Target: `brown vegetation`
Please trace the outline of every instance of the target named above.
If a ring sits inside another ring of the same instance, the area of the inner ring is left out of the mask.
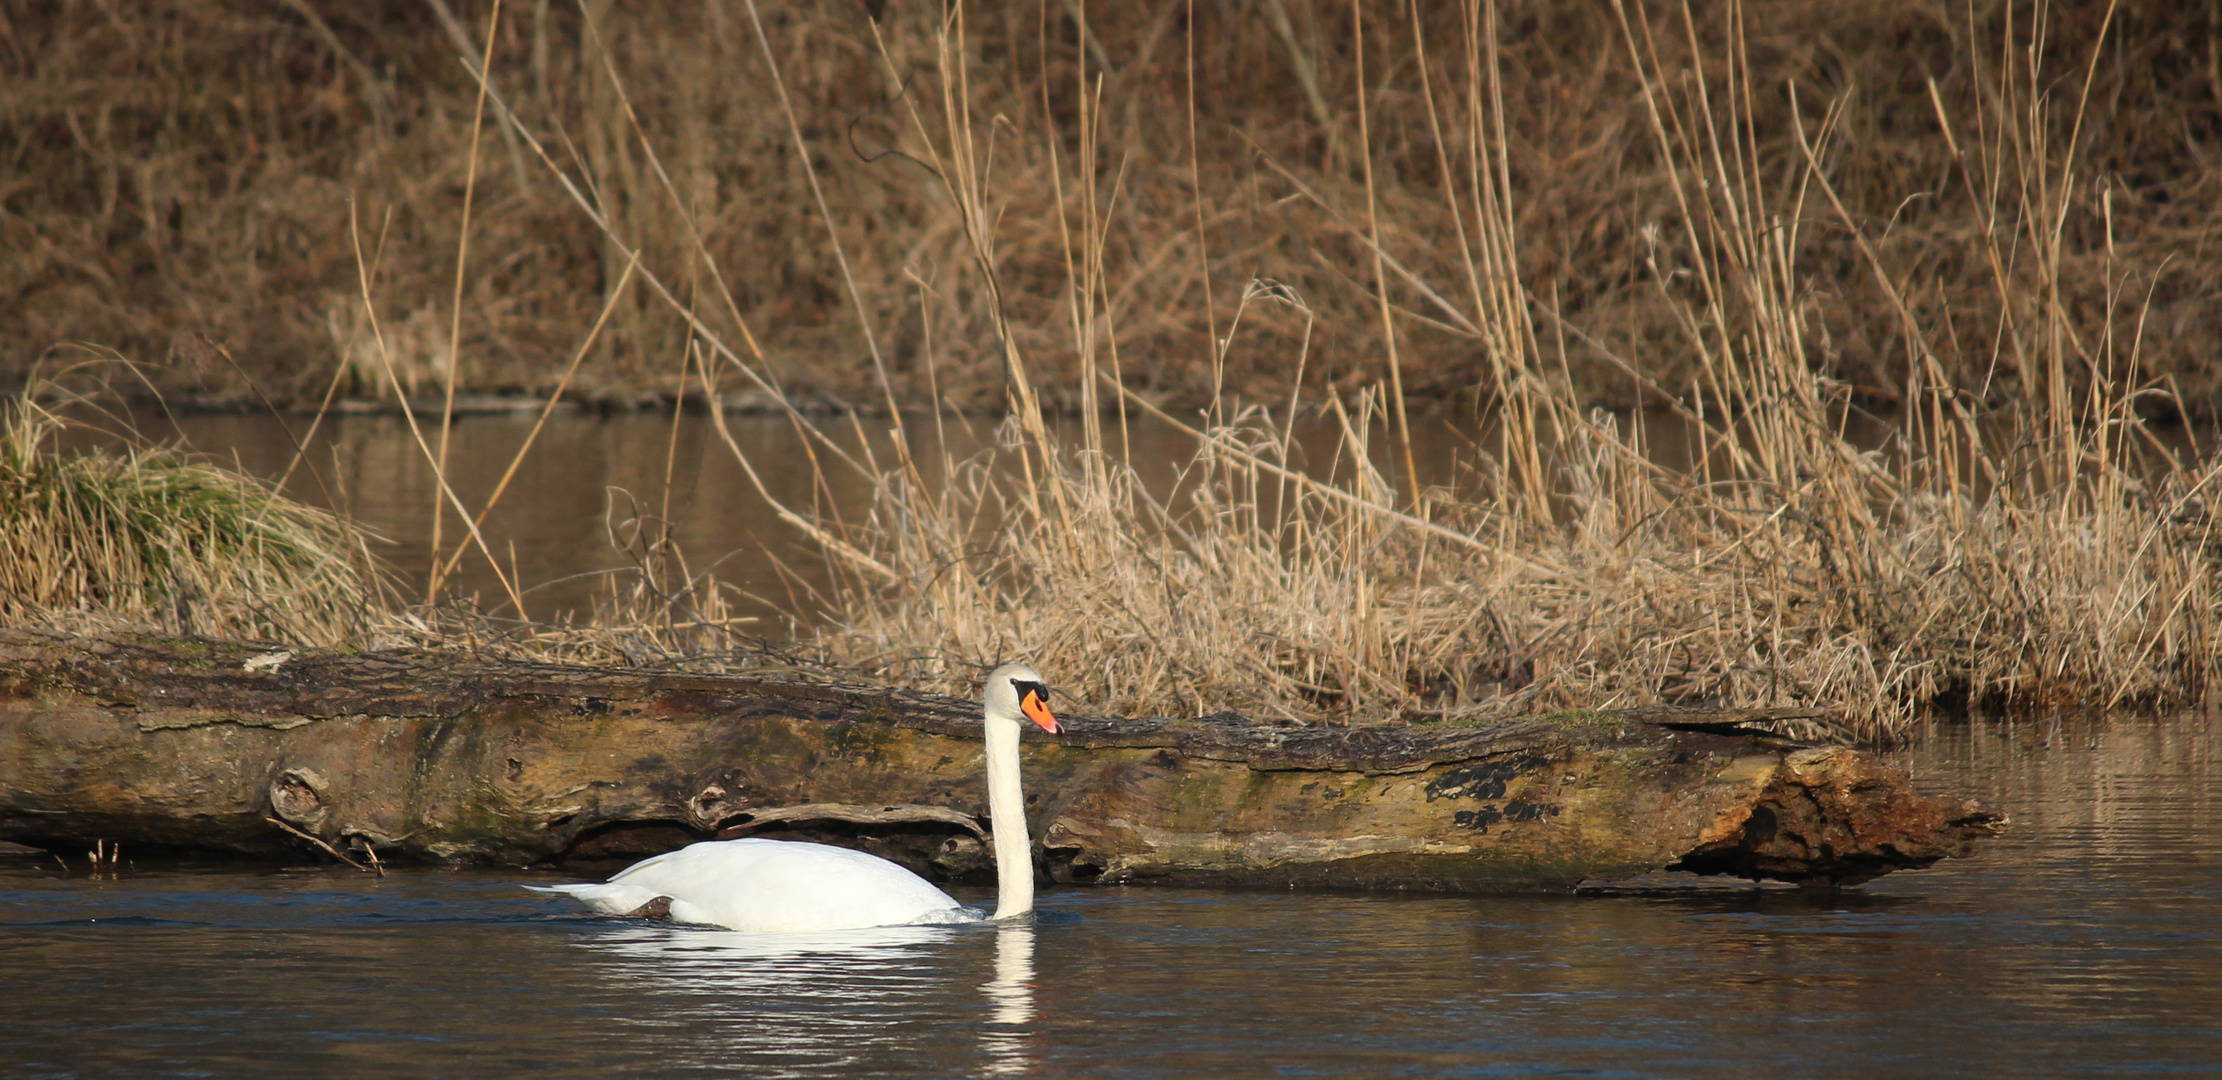
[[[60,452],[51,443],[63,423],[26,393],[0,404],[0,626],[45,626],[83,632],[120,626],[157,628],[176,633],[330,646],[357,641],[386,617],[390,599],[361,534],[337,517],[282,496],[276,486],[157,446],[121,454]]]
[[[864,521],[823,505],[782,511],[846,576],[820,612],[819,657],[958,692],[987,664],[1025,656],[1090,705],[1136,715],[1225,709],[1289,723],[1476,722],[1536,709],[1672,703],[1831,708],[1857,733],[1888,738],[1934,707],[2180,706],[2205,700],[2219,666],[2210,458],[2159,441],[2141,415],[2198,408],[2203,231],[2187,207],[2208,173],[2152,116],[2203,131],[2214,111],[2139,81],[2192,63],[2171,7],[2053,15],[2011,3],[1951,12],[1863,4],[1748,12],[1738,6],[1574,7],[1503,24],[1490,3],[1295,9],[1277,0],[1185,17],[1186,8],[1117,8],[1101,26],[1073,5],[889,12],[886,33],[833,5],[758,25],[746,4],[691,9],[668,42],[590,2],[580,18],[521,3],[497,33],[485,130],[459,88],[442,120],[401,113],[347,129],[383,148],[415,147],[418,203],[362,204],[321,331],[370,388],[411,394],[439,386],[444,343],[460,318],[471,385],[554,386],[574,341],[604,360],[584,380],[786,402],[815,394],[868,398],[891,417],[894,452],[794,414],[814,469],[852,471],[878,492]],[[521,648],[634,659],[729,649],[715,584],[646,542],[636,589],[593,631],[515,628]],[[1406,405],[1472,391],[1493,422],[1457,483],[1425,491],[1414,482]],[[1178,489],[1148,491],[1125,451],[1125,424],[1171,396],[1203,407]],[[998,452],[961,462],[903,401],[1004,402],[1011,411]],[[1599,394],[1667,406],[1694,437],[1693,465],[1658,465],[1642,421],[1590,410]],[[1292,448],[1291,419],[1322,410],[1346,425],[1340,456],[1304,466]],[[400,109],[393,80],[336,59],[325,82]],[[1845,435],[1855,413],[1891,403],[1879,447]],[[1078,440],[1052,438],[1044,406],[1077,410]],[[474,206],[467,260],[455,254],[463,206]],[[462,53],[477,25],[440,16]],[[902,153],[858,162],[846,140]],[[497,563],[473,533],[455,552]],[[712,93],[756,77],[754,96]]]
[[[1823,165],[1875,260],[1833,219],[1800,230],[1797,258],[1817,297],[1801,360],[1877,402],[1905,405],[1904,338],[1914,332],[1952,380],[1996,405],[2036,376],[2021,344],[1993,348],[2003,295],[2050,297],[2082,363],[2122,306],[2143,311],[2143,371],[2182,392],[2140,407],[2212,412],[2222,325],[2216,321],[2215,144],[2222,115],[2214,6],[2143,0],[2113,7],[1882,2],[1695,6],[1690,23],[1666,0],[1644,5],[1657,32],[1631,53],[1608,3],[1507,8],[1500,30],[1504,159],[1522,282],[1567,325],[1566,373],[1589,402],[1625,403],[1641,391],[1612,354],[1679,394],[1703,369],[1648,265],[1679,212],[1640,93],[1639,54],[1673,88],[1741,64],[1748,158],[1777,184],[1801,165],[1796,131],[1837,110]],[[171,367],[164,386],[246,400],[240,374],[170,344],[203,333],[227,345],[273,396],[314,404],[335,369],[355,394],[386,392],[356,292],[350,200],[372,256],[386,347],[407,388],[436,391],[455,320],[456,240],[466,182],[475,189],[456,374],[466,388],[546,391],[625,264],[515,135],[489,124],[473,157],[476,86],[460,57],[480,55],[492,11],[487,0],[355,6],[306,0],[108,6],[35,1],[1,15],[0,365],[16,373],[57,340],[89,339]],[[1280,0],[1204,4],[987,3],[970,15],[968,104],[995,124],[992,173],[1002,297],[1052,407],[1078,406],[1060,232],[1081,212],[1069,174],[1084,110],[1098,135],[1107,289],[1131,386],[1158,399],[1200,404],[1220,381],[1253,402],[1285,399],[1298,335],[1313,330],[1312,389],[1369,385],[1384,364],[1368,239],[1378,229],[1407,391],[1416,403],[1464,399],[1496,389],[1479,330],[1419,286],[1460,275],[1414,34],[1445,56],[1459,36],[1460,3],[1342,5]],[[995,406],[1003,386],[985,294],[949,205],[912,161],[900,109],[880,102],[932,68],[939,5],[827,0],[764,10],[769,51],[758,49],[745,5],[509,0],[492,38],[493,86],[630,243],[729,338],[737,312],[767,350],[769,374],[805,396],[876,403],[875,343],[900,401],[926,402],[924,314],[935,319],[939,391],[958,403]],[[672,393],[680,383],[683,322],[650,297],[626,297],[580,376],[590,394]],[[2026,209],[2025,162],[1985,154],[2040,144],[2079,179],[2058,201],[2060,258],[2012,248],[1998,267],[1981,258],[1986,234]],[[1219,369],[1209,348],[1252,277],[1286,282],[1318,320],[1257,309]],[[865,340],[788,128],[791,101],[875,342]],[[2016,112],[1999,97],[2034,61],[2040,87],[2081,106]],[[1361,58],[1371,158],[1359,151]],[[893,64],[881,63],[868,15],[880,17]],[[690,219],[709,258],[691,261]]]
[[[1475,721],[1544,708],[1687,703],[1833,707],[1856,732],[1887,738],[1936,706],[2184,705],[2204,700],[2222,657],[2213,645],[2221,608],[2207,491],[2218,466],[2159,444],[2137,415],[2144,357],[2136,311],[2079,331],[2062,283],[2074,246],[2064,223],[2081,183],[2044,126],[2012,122],[2078,108],[2047,95],[2040,73],[2008,70],[1974,122],[1966,186],[2019,191],[2012,215],[1976,203],[1965,261],[2002,267],[1990,367],[2024,371],[2006,411],[1985,419],[1983,391],[1954,379],[1955,366],[1825,167],[1845,116],[1838,109],[1796,129],[1798,161],[1766,162],[1752,140],[1753,73],[1734,42],[1720,78],[1684,79],[1648,66],[1661,28],[1632,13],[1620,39],[1651,75],[1641,96],[1677,208],[1649,238],[1653,289],[1700,369],[1682,394],[1629,363],[1623,372],[1672,400],[1700,446],[1688,470],[1655,464],[1642,423],[1584,410],[1547,297],[1517,277],[1518,197],[1494,110],[1503,69],[1489,7],[1475,2],[1453,46],[1421,46],[1412,63],[1442,64],[1438,118],[1447,216],[1460,223],[1457,272],[1430,282],[1445,311],[1488,343],[1499,418],[1463,489],[1398,491],[1396,454],[1374,455],[1368,425],[1399,421],[1394,395],[1327,401],[1348,426],[1346,453],[1324,479],[1293,469],[1287,420],[1300,405],[1212,415],[1178,502],[1145,492],[1105,421],[1088,426],[1077,457],[1043,435],[1022,381],[1009,434],[1023,469],[947,468],[964,482],[931,486],[904,460],[882,469],[872,529],[816,534],[855,574],[824,643],[838,656],[949,687],[998,656],[1027,655],[1118,711],[1242,709],[1294,722]],[[1809,230],[1846,235],[1902,330],[1898,380],[1907,406],[1878,450],[1845,435],[1858,391],[1808,362],[1842,301],[1805,273]],[[955,202],[982,206],[970,118],[951,103],[938,130],[919,124]],[[1086,321],[1112,317],[1098,302],[1073,318],[1084,389],[1104,383],[1126,407],[1153,408],[1106,373]],[[1089,218],[1072,259],[1076,297],[1107,297],[1098,219]],[[1236,312],[1302,304],[1283,284],[1259,282]],[[991,234],[977,229],[983,267],[997,263]],[[959,80],[963,58],[949,52],[940,74]]]

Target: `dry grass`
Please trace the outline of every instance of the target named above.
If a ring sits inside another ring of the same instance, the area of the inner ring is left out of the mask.
[[[367,233],[393,361],[406,388],[436,394],[448,369],[457,244],[478,90],[459,58],[491,50],[494,85],[624,239],[730,341],[744,318],[766,351],[765,373],[798,396],[880,403],[874,344],[897,401],[994,407],[1004,384],[987,291],[945,203],[900,156],[864,163],[851,150],[909,149],[869,21],[878,12],[896,76],[932,70],[938,5],[821,0],[769,10],[766,29],[858,287],[850,296],[740,0],[701,3],[509,2],[491,36],[487,0],[371,5],[165,1],[124,7],[36,2],[0,16],[0,246],[0,369],[17,374],[55,340],[96,340],[153,363],[185,332],[223,340],[274,398],[315,402],[335,370],[356,394],[391,393],[365,346],[348,225],[351,201]],[[1223,387],[1254,403],[1286,401],[1300,335],[1315,334],[1308,392],[1355,392],[1383,369],[1370,239],[1385,253],[1405,388],[1414,402],[1467,402],[1498,389],[1484,334],[1420,287],[1463,275],[1406,5],[1364,4],[1362,43],[1345,4],[1255,0],[1189,6],[1058,2],[983,4],[972,16],[968,105],[998,125],[991,165],[1004,313],[1052,408],[1078,409],[1087,390],[1065,318],[1065,235],[1082,210],[1068,197],[1083,101],[1103,147],[1090,176],[1103,191],[1106,307],[1116,316],[1134,390],[1195,406]],[[2115,11],[2101,50],[2099,5],[2048,8],[2040,35],[2028,4],[1856,2],[1764,5],[1742,14],[1737,50],[1713,0],[1684,32],[1658,35],[1657,63],[1678,85],[1748,62],[1751,159],[1778,174],[1800,164],[1786,86],[1812,109],[1841,106],[1826,165],[1852,219],[1874,244],[1879,276],[1835,224],[1801,230],[1797,264],[1832,301],[1816,314],[1807,359],[1873,403],[1907,404],[1899,359],[1914,333],[1956,382],[2001,405],[2042,375],[2028,355],[1991,348],[2000,298],[1928,82],[1978,156],[1980,114],[2063,141],[2070,118],[1997,109],[2000,69],[2032,48],[2055,89],[2090,92],[2074,156],[2086,179],[2069,198],[2057,309],[2085,342],[2116,318],[2122,285],[2146,312],[2144,371],[2176,379],[2185,408],[2212,413],[2222,336],[2211,318],[2222,264],[2213,206],[2222,97],[2212,5],[2139,0]],[[1607,4],[1565,0],[1508,11],[1498,39],[1518,278],[1571,323],[1565,370],[1587,402],[1626,403],[1643,392],[1608,356],[1625,356],[1676,394],[1702,373],[1699,352],[1673,337],[1681,301],[1656,288],[1643,236],[1680,215],[1641,99],[1639,66]],[[490,131],[476,160],[472,250],[453,371],[465,388],[545,391],[625,264],[515,136]],[[684,319],[645,295],[625,299],[579,380],[586,395],[673,394],[683,382]],[[1260,313],[1223,357],[1211,345],[1251,277],[1287,282],[1319,319]],[[178,359],[164,388],[245,397],[239,375]],[[1457,40],[1461,3],[1425,0],[1416,19],[1432,42]],[[2018,251],[2004,265],[2016,296],[2044,295]],[[1975,156],[1967,163],[1985,200],[2001,165]],[[1362,60],[1372,155],[1357,154]],[[1659,26],[1680,25],[1673,0],[1645,0]]]
[[[361,534],[330,514],[283,497],[270,484],[157,446],[120,454],[63,452],[53,442],[63,423],[26,393],[7,401],[0,423],[0,622],[80,631],[125,626],[186,634],[326,646],[354,643],[382,619],[389,599]]]
[[[729,672],[812,665],[751,634],[754,620],[734,615],[736,590],[709,568],[695,569],[677,544],[668,521],[629,500],[610,509],[609,544],[629,565],[597,573],[594,608],[585,618],[553,622],[518,619],[509,611],[481,612],[452,604],[417,609],[392,621],[387,640],[433,648],[459,648],[564,663],[636,666]]]
[[[537,5],[496,35],[484,158],[463,149],[461,111],[363,136],[424,152],[425,176],[475,176],[474,272],[449,233],[438,275],[407,255],[463,187],[431,183],[398,235],[372,206],[329,332],[372,341],[339,354],[391,392],[485,380],[503,333],[557,335],[581,292],[604,308],[600,378],[790,404],[817,393],[868,397],[892,429],[891,449],[789,410],[823,494],[845,470],[876,492],[867,517],[843,519],[834,500],[779,509],[841,571],[813,657],[956,692],[1001,660],[1029,659],[1090,707],[1132,713],[1242,712],[1293,723],[1458,722],[1544,708],[1681,703],[1831,707],[1854,733],[1888,739],[1936,707],[2174,706],[2205,701],[2219,663],[2210,458],[2160,443],[2140,414],[2201,411],[2205,331],[2180,316],[2213,224],[2152,193],[2205,191],[2209,173],[2150,127],[2154,107],[2195,128],[2213,118],[2137,81],[2181,59],[2145,32],[2178,16],[2159,7],[2052,14],[2008,3],[1952,13],[1877,4],[1772,8],[1765,24],[1737,4],[1558,8],[1502,25],[1492,4],[1217,9],[1188,36],[1163,6],[1035,25],[1036,10],[904,9],[880,29],[816,8],[765,21],[746,0],[702,7],[676,42],[620,31],[593,2],[575,25]],[[593,627],[467,624],[471,641],[568,659],[769,663],[736,636],[718,587],[645,526],[624,543],[638,558]],[[1455,485],[1419,490],[1405,402],[1480,393],[1494,426]],[[1125,447],[1136,411],[1191,429],[1197,447],[1172,495],[1149,491]],[[1010,414],[991,456],[953,461],[938,433],[952,414],[905,417],[898,404],[999,399]],[[1674,409],[1695,446],[1690,468],[1659,466],[1641,421],[1591,409],[1601,391]],[[1345,434],[1330,466],[1299,468],[1291,424],[1324,411]],[[908,78],[909,91],[863,118],[859,139],[903,151],[866,168],[836,153],[849,118]],[[1894,405],[1880,446],[1846,436],[1859,410]],[[760,82],[747,108],[709,90],[744,66]],[[408,634],[460,641],[438,613],[415,615]],[[1076,409],[1078,439],[1053,438],[1044,411]],[[457,317],[470,363],[446,366]],[[1906,56],[1936,61],[1909,85]]]
[[[1123,412],[1089,411],[1078,447],[1048,437],[1027,381],[1016,377],[999,459],[938,465],[954,482],[929,483],[899,429],[897,461],[859,463],[879,489],[869,522],[800,521],[850,574],[820,643],[829,655],[900,679],[961,691],[983,666],[1025,656],[1091,705],[1129,713],[1239,710],[1293,723],[1466,720],[1546,708],[1663,702],[1830,707],[1857,735],[1890,739],[1935,707],[2177,706],[2202,702],[2213,683],[2218,589],[2207,496],[2217,466],[2158,444],[2137,415],[2147,384],[2136,306],[2081,335],[2060,283],[2083,252],[2068,225],[2087,182],[2054,146],[2052,113],[2081,113],[2081,102],[2055,100],[2042,67],[2003,69],[1968,155],[1969,263],[1999,266],[1992,368],[2014,363],[2028,374],[2002,413],[1983,414],[1984,389],[1963,384],[1826,167],[1846,116],[1835,104],[1793,122],[1797,160],[1762,159],[1737,7],[1726,10],[1731,61],[1703,80],[1652,67],[1664,32],[1702,49],[1694,13],[1661,27],[1631,12],[1620,40],[1645,73],[1647,118],[1679,212],[1648,237],[1653,285],[1698,368],[1687,390],[1624,367],[1677,409],[1695,436],[1698,464],[1681,472],[1654,464],[1642,429],[1585,408],[1567,372],[1568,328],[1520,271],[1494,12],[1477,1],[1452,48],[1416,34],[1412,64],[1441,65],[1433,95],[1456,277],[1423,284],[1489,347],[1500,425],[1464,489],[1402,495],[1371,431],[1394,414],[1379,389],[1324,403],[1345,425],[1344,453],[1325,477],[1295,470],[1288,422],[1304,402],[1209,413],[1175,502],[1155,500],[1120,453]],[[1902,415],[1881,448],[1862,448],[1844,434],[1856,393],[1814,360],[1831,315],[1843,304],[1803,270],[1806,230],[1847,235],[1900,323]],[[1107,181],[1089,161],[1102,135],[1082,113],[1069,189],[1067,318],[1083,387],[1155,411],[1110,371],[1121,343],[1103,237],[1115,230]],[[961,19],[939,59],[942,110],[914,118],[916,145],[956,205],[984,276],[1001,261],[983,211],[994,203],[966,99]],[[1313,316],[1286,284],[1256,281],[1227,319],[1230,353],[1260,308]]]

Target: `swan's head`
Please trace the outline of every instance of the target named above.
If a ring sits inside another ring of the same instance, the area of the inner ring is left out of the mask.
[[[991,722],[999,721],[1017,723],[1022,720],[1030,720],[1051,734],[1061,733],[1062,728],[1048,707],[1049,691],[1041,677],[1031,668],[1022,664],[1008,664],[994,670],[987,679],[984,696],[986,718]]]

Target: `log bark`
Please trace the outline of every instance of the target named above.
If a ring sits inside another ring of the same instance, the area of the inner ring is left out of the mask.
[[[0,630],[0,840],[79,851],[101,839],[129,846],[299,859],[316,842],[360,857],[510,864],[646,854],[703,838],[754,834],[825,839],[875,850],[944,880],[987,873],[985,788],[977,704],[934,695],[775,673],[724,675],[550,665],[427,651],[289,654],[258,644],[124,637],[80,638]],[[1022,752],[1039,873],[1060,881],[1313,885],[1470,891],[1555,890],[1667,868],[1814,884],[1848,884],[1970,853],[2005,820],[1978,803],[1916,795],[1903,772],[1856,748],[1800,746],[1739,723],[1765,714],[1650,711],[1539,715],[1477,726],[1271,727],[1232,717],[1157,720],[1069,715],[1062,738],[1029,731]]]

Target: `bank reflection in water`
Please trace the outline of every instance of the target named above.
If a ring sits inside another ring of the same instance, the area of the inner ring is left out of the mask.
[[[662,1002],[661,1014],[630,1017],[638,1027],[684,1026],[698,1034],[674,1042],[700,1065],[806,1070],[902,1059],[950,1018],[949,1005],[965,1000],[968,986],[985,996],[984,1008],[970,1010],[987,1074],[1012,1075],[1032,1071],[1035,1006],[1034,928],[1026,926],[996,928],[991,963],[982,928],[893,927],[811,934],[765,934],[686,927],[635,926],[615,927],[579,941],[582,947],[613,962],[603,967],[603,977],[628,989],[645,991]]]
[[[591,613],[609,572],[631,566],[631,559],[611,547],[611,527],[637,514],[668,515],[673,539],[694,566],[716,565],[717,578],[747,590],[735,613],[761,620],[754,631],[782,637],[792,610],[814,618],[816,608],[794,597],[829,587],[832,573],[820,559],[786,557],[807,548],[800,535],[777,522],[705,416],[644,413],[602,417],[562,411],[550,420],[482,529],[488,545],[512,564],[529,614],[542,619]],[[288,494],[322,506],[341,498],[354,520],[385,541],[376,550],[404,580],[403,596],[422,596],[432,516],[440,492],[406,421],[397,414],[331,417],[322,427],[308,459],[317,472],[291,468]],[[774,497],[793,508],[821,508],[850,520],[870,506],[876,486],[847,468],[817,470],[784,417],[736,415],[727,425]],[[133,417],[150,440],[171,439],[265,479],[288,475],[296,454],[293,437],[278,419],[261,414],[185,414],[176,418],[149,410]],[[454,425],[447,484],[465,504],[483,507],[534,426],[533,415],[463,417]],[[1169,427],[1135,418],[1129,436],[1150,492],[1166,498],[1195,443]],[[1424,421],[1414,426],[1415,451],[1424,484],[1450,483],[1460,475],[1453,463],[1473,444],[1468,428]],[[991,446],[992,424],[976,429],[954,421],[918,429],[918,466],[929,486],[938,480],[939,447],[925,432],[946,432],[951,457],[960,462]],[[1295,425],[1296,441],[1314,452],[1300,462],[1323,473],[1345,448],[1338,424],[1313,419]],[[506,590],[484,560],[474,555],[458,564],[455,592],[496,608]],[[70,430],[71,446],[121,445],[90,427]],[[889,453],[884,435],[875,438],[875,453]]]

